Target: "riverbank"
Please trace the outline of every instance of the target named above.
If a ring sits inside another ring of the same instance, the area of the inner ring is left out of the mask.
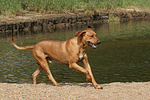
[[[129,20],[140,19],[145,19],[149,20],[150,18],[150,9],[143,9],[132,6],[133,7],[123,8],[119,8],[114,10],[102,9],[101,9],[97,11],[86,14],[85,14],[84,10],[80,9],[77,10],[76,13],[67,12],[55,13],[57,12],[42,13],[30,12],[26,12],[16,15],[2,16],[1,14],[0,19],[0,33],[11,33],[23,31],[25,32],[30,31],[35,31],[33,32],[40,31],[49,31],[54,28],[61,28],[70,26],[81,25],[89,25],[92,23],[99,23],[116,22],[121,22]]]
[[[16,84],[0,83],[0,94],[1,100],[57,100],[55,99],[62,100],[104,100],[127,100],[149,100],[150,98],[150,82],[138,82],[126,83],[122,83],[116,82],[118,83],[102,84],[103,88],[104,89],[94,89],[92,85],[90,84],[63,84],[65,85],[61,87],[57,87],[50,84],[39,84],[35,85],[31,84]]]

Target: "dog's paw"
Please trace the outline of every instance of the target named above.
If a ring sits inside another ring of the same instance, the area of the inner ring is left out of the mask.
[[[64,85],[59,84],[55,85],[58,87],[62,87]]]
[[[96,84],[95,89],[103,89],[103,87],[99,85],[97,85]]]

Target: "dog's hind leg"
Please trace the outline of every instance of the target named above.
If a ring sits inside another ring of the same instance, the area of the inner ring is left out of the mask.
[[[48,63],[45,59],[44,61],[40,61],[40,64],[42,67],[46,72],[50,81],[56,86],[61,86],[61,85],[57,83],[53,77],[49,67],[48,64]]]
[[[33,84],[36,84],[36,79],[39,74],[43,69],[38,62],[38,67],[34,73],[32,74],[33,80]]]
[[[44,53],[40,51],[37,52],[39,53],[33,52],[33,54],[35,58],[39,63],[42,69],[44,69],[46,72],[50,81],[56,86],[61,86],[61,85],[57,83],[53,77],[49,67],[48,64],[47,60]],[[38,72],[36,69],[35,73]],[[39,71],[38,75],[40,73]],[[35,75],[37,75],[36,73]],[[49,59],[48,58],[48,60],[49,60]],[[39,69],[40,69],[40,68],[39,67]],[[34,81],[34,80],[33,79],[33,81]]]

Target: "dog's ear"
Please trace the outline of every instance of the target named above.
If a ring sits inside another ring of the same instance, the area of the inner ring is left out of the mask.
[[[87,26],[89,27],[87,28],[92,30],[92,27],[91,26]]]
[[[83,34],[87,33],[83,31],[79,31],[81,32],[78,32],[74,35],[77,37],[83,36]]]
[[[74,35],[79,38],[77,38],[78,40],[78,44],[80,44],[83,36],[86,32],[82,31],[78,32]]]

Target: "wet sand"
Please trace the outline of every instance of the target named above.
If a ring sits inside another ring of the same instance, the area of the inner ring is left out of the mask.
[[[57,87],[51,84],[43,84],[45,83],[35,85],[31,84],[18,84],[12,83],[14,84],[6,83],[0,83],[0,100],[150,100],[150,82],[141,82],[123,83],[117,82],[115,83],[105,84],[101,84],[103,87],[103,89],[94,89],[92,85],[92,84],[87,83],[81,84],[63,84],[63,86],[61,87]]]

